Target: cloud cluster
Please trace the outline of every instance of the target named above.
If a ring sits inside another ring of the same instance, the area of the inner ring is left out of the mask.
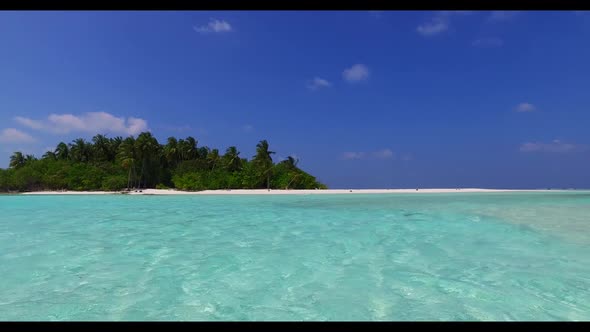
[[[144,131],[148,131],[147,121],[141,118],[129,117],[127,119],[123,117],[117,117],[111,114],[104,112],[91,112],[78,116],[71,114],[52,114],[45,120],[35,120],[19,116],[15,117],[15,121],[24,126],[32,129],[45,131],[57,134],[66,134],[72,132],[85,132],[93,134],[100,133],[109,133],[129,135],[136,135]]]
[[[515,107],[515,111],[518,112],[532,112],[536,110],[536,107],[530,103],[524,102],[519,104]]]
[[[324,79],[317,77],[316,77],[308,83],[308,88],[311,90],[317,90],[323,88],[327,88],[332,86],[332,84],[328,81]]]
[[[473,13],[472,11],[437,11],[431,18],[419,25],[416,29],[418,33],[426,37],[429,37],[437,35],[449,30],[451,24],[451,20],[453,17],[469,15]],[[520,13],[517,11],[492,11],[487,17],[486,22],[498,22],[511,20]],[[473,46],[486,47],[498,47],[503,45],[503,41],[496,38],[490,38],[488,39],[479,39],[473,42]]]
[[[352,83],[366,80],[369,76],[369,71],[367,66],[363,64],[356,64],[351,67],[344,70],[342,74],[343,78],[347,81]]]
[[[441,17],[436,16],[429,21],[422,24],[417,27],[417,32],[425,36],[432,36],[438,34],[447,30],[449,26],[448,19]]]
[[[200,33],[221,33],[228,32],[232,31],[232,27],[227,21],[223,20],[211,19],[209,23],[207,25],[198,27],[194,26],[194,30]]]
[[[468,15],[472,13],[471,11],[439,11],[429,20],[419,25],[415,30],[422,35],[427,37],[436,35],[441,33],[449,29],[451,17],[455,16],[464,15]]]
[[[392,150],[386,148],[381,150],[370,152],[344,152],[341,156],[341,158],[347,160],[370,159],[393,159],[394,155]]]
[[[7,128],[0,131],[0,143],[31,143],[36,141],[32,136],[17,129],[13,128]]]
[[[520,147],[520,152],[540,152],[559,153],[563,153],[577,151],[582,150],[586,148],[585,146],[568,143],[566,143],[556,139],[549,143],[535,142],[531,142],[523,143]]]
[[[348,160],[361,159],[364,157],[365,153],[363,152],[344,152],[342,155],[342,159]]]
[[[372,153],[373,157],[380,159],[389,159],[394,157],[393,152],[389,149],[384,149],[382,150],[376,151]]]
[[[347,82],[351,83],[355,83],[365,81],[369,78],[369,70],[367,66],[363,64],[354,64],[349,68],[345,68],[342,73],[342,79]],[[325,88],[328,88],[332,86],[331,82],[325,79],[316,76],[311,80],[307,84],[307,88],[313,91]]]

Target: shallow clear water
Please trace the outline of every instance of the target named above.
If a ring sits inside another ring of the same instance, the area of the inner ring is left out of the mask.
[[[590,192],[550,193],[487,193],[351,195],[169,196],[0,196],[0,320],[590,320]]]

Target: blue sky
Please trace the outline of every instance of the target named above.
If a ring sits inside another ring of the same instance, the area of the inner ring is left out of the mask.
[[[324,12],[160,12],[0,12],[0,167],[7,167],[10,154],[16,150],[41,156],[46,149],[78,137],[90,138],[98,132],[111,136],[133,134],[149,129],[162,143],[169,136],[194,136],[200,144],[222,149],[235,144],[244,156],[251,157],[259,140],[267,139],[279,158],[294,155],[300,159],[300,166],[334,188],[483,187],[501,188],[590,187],[590,12],[445,12],[423,11],[376,12],[360,11]]]

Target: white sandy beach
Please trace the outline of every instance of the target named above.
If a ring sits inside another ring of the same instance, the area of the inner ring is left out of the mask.
[[[221,190],[208,190],[195,192],[170,189],[144,189],[140,191],[132,191],[125,194],[131,195],[282,195],[305,194],[380,194],[410,193],[414,194],[429,193],[463,193],[492,192],[533,192],[556,191],[558,190],[537,190],[529,189],[527,190],[501,189],[465,188],[457,189],[449,189],[442,188],[438,189],[338,189],[312,190],[289,190],[243,189]],[[40,191],[38,192],[30,192],[22,193],[22,195],[92,195],[119,194],[123,192],[93,191]]]

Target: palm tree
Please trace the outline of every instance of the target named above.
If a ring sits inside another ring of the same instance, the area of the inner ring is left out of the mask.
[[[12,168],[16,169],[21,167],[25,165],[25,159],[24,155],[20,152],[14,152],[12,156],[10,158],[10,162],[9,167]]]
[[[228,170],[232,172],[240,170],[242,166],[242,161],[239,156],[240,153],[235,146],[228,147],[223,157],[225,161],[225,166]]]
[[[177,139],[173,137],[169,137],[167,140],[167,144],[164,147],[164,155],[166,160],[171,167],[175,166],[181,158],[180,157],[179,145]],[[183,143],[185,142],[182,139]]]
[[[69,150],[68,145],[63,142],[60,142],[57,146],[54,152],[55,152],[56,156],[59,160],[67,160],[69,157]]]
[[[136,173],[136,163],[137,155],[135,149],[135,140],[132,135],[121,142],[121,144],[119,145],[117,157],[121,164],[124,169],[128,169],[128,181],[127,188],[135,187],[134,180]]]
[[[287,166],[290,170],[292,170],[297,169],[297,165],[299,161],[299,159],[297,159],[291,156],[289,156],[283,161]]]
[[[269,151],[269,145],[267,141],[268,140],[261,140],[256,146],[256,155],[254,156],[254,160],[259,160],[263,161],[270,162],[272,163],[272,159],[271,155],[276,153],[273,151]]]
[[[116,137],[109,139],[108,146],[108,161],[110,162],[114,162],[116,158],[119,146],[120,146],[123,140],[124,139],[120,136],[116,136]]]
[[[108,161],[109,157],[110,141],[106,136],[101,134],[96,134],[92,139],[93,144],[92,149],[92,154],[94,158],[98,161]]]
[[[201,159],[202,160],[206,160],[208,155],[210,152],[211,151],[209,147],[204,146],[199,148],[198,149],[197,154],[197,158]]]
[[[186,138],[185,143],[185,160],[190,160],[197,159],[199,156],[197,147],[198,141],[192,137],[190,136]]]
[[[37,160],[37,159],[34,155],[30,154],[27,154],[24,159],[24,165],[29,164]]]
[[[186,138],[187,156],[189,160],[196,159],[199,157],[197,146],[198,143],[196,139],[195,139],[191,136],[190,136]]]
[[[266,176],[267,184],[267,189],[270,189],[270,180],[272,169],[273,163],[271,155],[276,153],[269,150],[269,145],[267,140],[262,140],[257,144],[256,149],[256,154],[253,158],[253,162],[256,164],[261,176]]]
[[[280,163],[283,163],[286,167],[292,177],[288,184],[287,183],[286,189],[288,189],[295,179],[297,179],[301,174],[298,170],[297,165],[299,161],[299,159],[297,159],[291,156],[289,156],[284,160]]]
[[[178,158],[179,158],[179,161],[183,161],[186,160],[185,156],[185,152],[186,148],[185,149],[186,143],[184,139],[179,139],[176,145]]]
[[[42,157],[42,159],[55,160],[57,160],[56,154],[52,151],[47,151]]]
[[[178,156],[181,161],[197,159],[198,157],[198,151],[197,146],[198,142],[194,138],[189,136],[185,139],[179,139],[176,145],[177,152],[176,152]],[[169,137],[168,143],[170,143],[170,139]]]
[[[137,153],[141,162],[140,185],[141,186],[142,179],[144,186],[151,184],[154,180],[154,173],[156,170],[155,166],[159,165],[161,145],[160,145],[150,132],[142,132],[140,134],[135,142]]]
[[[73,141],[70,147],[70,151],[71,159],[78,162],[85,162],[89,161],[90,153],[90,145],[82,138],[78,138]]]
[[[215,166],[220,159],[219,150],[217,149],[213,149],[207,156],[207,161],[211,170],[214,170]]]

